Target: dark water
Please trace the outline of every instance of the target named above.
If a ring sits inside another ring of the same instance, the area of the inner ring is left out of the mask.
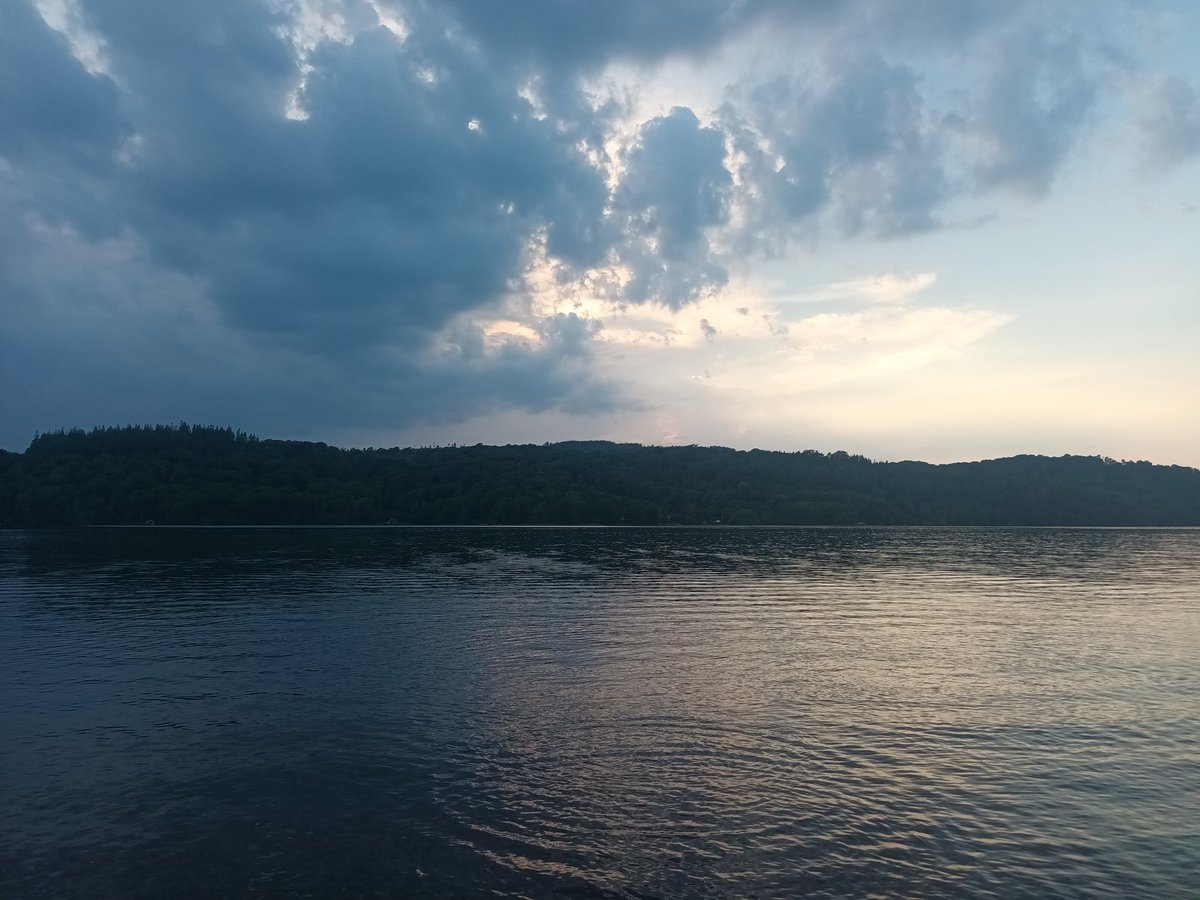
[[[193,896],[1099,896],[1198,897],[1200,888],[1200,531],[977,529],[554,529],[138,530],[0,534],[0,897]]]

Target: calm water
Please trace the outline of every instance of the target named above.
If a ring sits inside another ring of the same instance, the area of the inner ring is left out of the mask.
[[[0,535],[0,896],[799,896],[1198,896],[1200,880],[1200,530],[868,529],[153,529]]]

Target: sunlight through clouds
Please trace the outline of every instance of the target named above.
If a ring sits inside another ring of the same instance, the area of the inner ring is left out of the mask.
[[[484,440],[526,433],[529,440],[628,435],[753,446],[851,445],[887,420],[895,448],[919,444],[892,406],[940,415],[941,455],[952,454],[960,430],[1007,441],[1015,429],[1036,452],[1051,422],[1079,422],[1081,441],[1097,433],[1075,394],[1029,388],[1024,373],[1072,370],[1140,388],[1116,392],[1107,439],[1121,441],[1124,422],[1165,404],[1184,422],[1200,385],[1194,342],[1200,232],[1200,63],[1193,52],[1200,11],[1163,0],[1048,8],[1031,2],[954,4],[840,0],[817,4],[678,2],[652,4],[417,2],[402,0],[190,0],[134,7],[112,0],[9,0],[0,14],[0,312],[0,373],[6,381],[0,443],[19,449],[35,431],[89,423],[86,407],[37,384],[87,384],[118,421],[139,421],[177,401],[170,417],[222,421],[222,395],[239,428],[334,441],[353,435],[431,440],[452,433]],[[1025,408],[1026,430],[979,407],[931,402],[938,381],[1012,386],[1014,398],[988,392],[991,409]],[[1152,426],[1159,459],[1200,460],[1166,413]],[[72,323],[111,318],[102,353]],[[152,308],[116,298],[146,298],[146,284],[162,286]],[[1162,364],[1176,374],[1170,383],[1146,374]],[[62,273],[44,262],[61,245]],[[207,357],[238,365],[193,365]]]

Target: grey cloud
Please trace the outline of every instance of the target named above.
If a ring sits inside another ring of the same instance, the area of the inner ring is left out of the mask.
[[[288,34],[296,5],[265,0],[180,0],[167,4],[79,0],[82,21],[102,39],[107,72],[89,73],[28,1],[0,0],[0,297],[9,318],[6,349],[62,389],[58,404],[42,389],[42,410],[81,408],[46,370],[49,356],[68,358],[82,397],[105,382],[128,403],[105,400],[106,420],[139,420],[176,402],[169,415],[219,420],[223,402],[270,422],[271,408],[401,423],[407,417],[462,417],[489,404],[584,410],[631,402],[588,364],[596,324],[574,316],[542,320],[538,341],[497,344],[470,322],[522,288],[530,242],[539,241],[563,279],[606,273],[614,300],[679,307],[721,290],[738,258],[754,259],[796,234],[894,236],[938,226],[948,199],[999,188],[1044,193],[1075,143],[1097,90],[1081,45],[1046,38],[1020,24],[1017,4],[919,2],[913,5],[827,0],[481,2],[456,0],[401,3],[404,40],[377,24],[370,4],[330,2],[351,24],[348,42],[324,40],[300,57]],[[740,87],[710,125],[682,106],[641,124],[614,189],[593,158],[629,107],[616,100],[597,106],[585,82],[613,59],[648,64],[682,54],[698,59],[763,24],[798,42],[803,34],[832,35],[822,56],[795,51],[806,72]],[[1147,153],[1165,166],[1196,153],[1196,94],[1172,86],[1146,118]],[[988,71],[960,110],[937,109],[914,53],[961,53],[967,44]],[[50,277],[47,258],[78,267],[70,283]],[[92,345],[76,321],[108,322]],[[307,119],[284,115],[294,94]],[[23,422],[45,413],[26,403]]]
[[[539,342],[512,340],[495,352],[484,352],[485,336],[476,325],[448,329],[439,350],[393,357],[385,349],[365,350],[352,359],[325,359],[293,348],[251,340],[216,319],[200,283],[156,268],[133,247],[117,241],[100,245],[54,232],[31,236],[1,225],[0,235],[20,256],[0,272],[0,294],[5,300],[5,325],[0,334],[0,445],[21,448],[34,433],[70,424],[187,419],[231,423],[272,435],[329,438],[329,429],[361,427],[365,423],[449,422],[476,413],[509,407],[587,413],[637,405],[620,387],[589,372],[588,343],[596,324],[568,314],[545,321]]]
[[[404,375],[388,369],[379,372],[385,386],[392,386],[377,392],[378,401],[403,420],[452,421],[491,410],[519,407],[534,412],[557,409],[572,413],[584,414],[636,407],[639,403],[624,392],[620,385],[595,376],[589,369],[590,345],[600,323],[568,313],[546,317],[538,326],[539,342],[535,344],[521,338],[508,337],[498,352],[486,354],[481,351],[486,338],[477,326],[464,326],[453,331],[452,338],[461,354],[428,361]]]
[[[294,122],[283,117],[286,98],[299,76],[275,15],[254,4],[177,4],[136,15],[127,4],[97,2],[88,5],[89,18],[108,41],[116,75],[129,87],[128,102],[142,142],[136,165],[114,188],[110,204],[120,208],[162,265],[206,278],[230,321],[336,355],[377,340],[417,345],[454,316],[495,299],[520,272],[526,237],[538,225],[547,225],[555,251],[587,259],[586,227],[600,216],[605,194],[600,176],[550,123],[538,121],[513,85],[498,81],[466,47],[447,38],[436,22],[415,30],[404,46],[383,27],[360,32],[350,44],[326,43],[309,62],[315,68],[301,97],[309,118]],[[434,59],[443,75],[432,85],[420,81],[417,69]]]
[[[461,28],[496,57],[507,59],[538,72],[552,72],[559,81],[593,73],[612,60],[652,63],[677,55],[701,58],[758,25],[789,34],[816,27],[839,32],[851,44],[859,40],[901,42],[908,46],[959,44],[1013,17],[1027,5],[1026,0],[1009,0],[1001,5],[990,0],[908,0],[901,4],[888,0],[665,0],[649,3],[639,0],[520,0],[510,3],[493,3],[476,0],[441,0],[420,5],[446,11]],[[396,8],[412,10],[414,5],[398,4]]]
[[[122,139],[125,131],[117,111],[117,86],[107,76],[90,74],[71,53],[67,39],[46,26],[34,9],[24,3],[9,2],[0,7],[0,137],[0,154],[13,162],[44,164],[47,158],[65,157],[81,166],[101,165]]]
[[[955,198],[1008,189],[1035,198],[1045,195],[1080,136],[1103,83],[1103,76],[1091,70],[1087,52],[1079,38],[1053,38],[1035,23],[993,15],[976,3],[957,20],[947,19],[945,37],[971,38],[975,77],[950,92],[927,83],[915,61],[867,50],[855,53],[824,52],[801,73],[737,87],[721,111],[721,121],[737,150],[741,167],[736,201],[746,226],[738,246],[742,253],[778,247],[794,234],[810,238],[866,234],[886,238],[943,227],[945,206]],[[947,46],[938,58],[943,66],[964,66],[963,48]],[[910,10],[915,20],[931,15],[929,4],[919,4]],[[892,20],[873,6],[873,27]],[[999,23],[995,34],[983,27]]]
[[[1141,141],[1141,168],[1144,174],[1154,174],[1171,170],[1200,154],[1200,95],[1192,85],[1177,77],[1164,77],[1149,89],[1143,112],[1138,123]]]
[[[870,233],[888,235],[933,227],[936,209],[949,193],[944,167],[944,151],[931,127],[916,75],[904,66],[887,63],[877,56],[840,62],[837,78],[784,78],[751,87],[724,107],[723,116],[745,161],[743,198],[754,224],[753,240],[757,241],[781,223],[802,223],[820,215],[842,234]],[[824,81],[823,90],[807,86]]]
[[[650,63],[675,54],[702,55],[764,19],[798,22],[825,20],[847,4],[846,0],[663,0],[649,4],[640,0],[609,0],[603,4],[585,0],[521,0],[511,3],[492,3],[475,0],[444,0],[436,6],[452,10],[456,20],[470,34],[499,53],[525,61],[536,61],[538,67],[560,73],[587,73],[616,58]]]
[[[0,3],[0,185],[4,190],[3,216],[20,222],[31,212],[39,223],[68,224],[96,235],[110,235],[118,229],[107,203],[112,194],[110,182],[117,170],[117,155],[132,131],[120,113],[117,84],[107,75],[89,73],[73,55],[67,39],[48,27],[30,4],[9,1]],[[0,270],[14,245],[0,245]]]
[[[168,419],[203,406],[224,379],[199,361],[237,346],[244,391],[278,397],[328,393],[304,379],[281,383],[269,366],[323,373],[346,391],[339,400],[308,405],[328,418],[349,405],[365,417],[462,416],[486,404],[609,408],[621,396],[614,385],[592,376],[585,364],[591,333],[574,319],[548,322],[542,342],[480,355],[453,371],[426,353],[456,316],[489,307],[520,279],[528,236],[543,228],[553,253],[582,266],[604,258],[600,224],[608,194],[601,175],[558,122],[539,119],[517,88],[470,46],[449,38],[439,19],[416,23],[405,43],[383,28],[366,29],[348,43],[324,42],[308,61],[313,69],[300,97],[309,118],[295,122],[283,114],[301,75],[279,13],[255,2],[210,2],[139,6],[90,0],[81,7],[86,24],[103,38],[110,75],[89,75],[27,3],[3,7],[0,154],[17,176],[4,186],[14,237],[36,242],[41,222],[94,242],[119,239],[136,248],[142,270],[190,280],[213,303],[222,328],[188,343],[187,326],[113,301],[108,283],[137,278],[128,259],[123,269],[92,258],[75,262],[92,273],[53,297],[17,252],[15,239],[3,248],[8,288],[23,280],[29,346],[76,362],[80,384],[107,384],[135,409],[153,409],[164,392],[181,405]],[[71,305],[124,322],[84,354],[68,348],[88,335],[53,323]],[[155,333],[165,352],[156,354],[140,337]],[[150,359],[164,367],[162,376],[144,379]],[[432,63],[440,76],[430,84],[419,76]]]
[[[586,356],[589,344],[593,337],[602,327],[602,323],[584,318],[572,313],[564,314],[560,313],[543,320],[540,324],[539,331],[546,344],[566,356],[579,357]]]
[[[718,330],[705,318],[700,319],[700,328],[706,340],[710,342],[714,340],[718,334]]]
[[[976,175],[985,187],[1009,186],[1035,197],[1046,194],[1066,154],[1076,140],[1080,127],[1095,101],[1096,81],[1086,72],[1082,51],[1076,40],[1054,41],[1036,31],[1006,41],[998,50],[1001,61],[993,68],[985,99],[968,129],[986,145],[981,159],[976,162]]]
[[[879,2],[860,4],[861,16],[858,21],[859,33],[869,36],[886,35],[889,43],[909,49],[922,49],[947,46],[963,50],[973,42],[1018,17],[1030,4],[1025,0],[1008,0],[1000,4],[992,0],[956,0],[950,4],[942,0],[906,0],[901,4],[883,0]]]
[[[638,142],[628,156],[626,173],[617,192],[616,203],[623,209],[638,211],[640,232],[652,235],[662,254],[670,258],[687,256],[696,245],[703,242],[705,229],[723,223],[727,217],[727,196],[731,178],[724,164],[724,135],[718,129],[702,127],[691,109],[675,107],[666,116],[653,119],[642,126]]]
[[[692,110],[676,106],[665,116],[655,118],[642,125],[637,142],[626,158],[626,171],[613,200],[621,236],[620,259],[634,274],[623,295],[638,303],[652,298],[677,308],[724,285],[729,277],[713,252],[706,232],[727,222],[731,175],[725,165],[725,136],[720,129],[702,126]]]

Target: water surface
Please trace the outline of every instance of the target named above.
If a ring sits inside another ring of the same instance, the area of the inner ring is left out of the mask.
[[[1200,530],[1033,529],[156,529],[0,533],[0,895],[7,896],[859,896],[1196,896],[1200,866]]]

